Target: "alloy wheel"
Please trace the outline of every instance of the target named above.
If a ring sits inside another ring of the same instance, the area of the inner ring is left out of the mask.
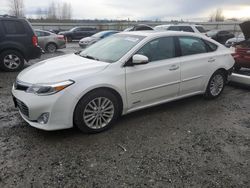
[[[9,69],[13,70],[18,68],[20,66],[21,62],[21,60],[17,55],[13,54],[9,54],[4,57],[4,62],[3,60],[5,67],[7,67]]]
[[[105,97],[99,97],[90,101],[86,106],[83,113],[83,118],[85,123],[89,128],[94,129],[99,129],[103,128],[109,124],[109,123],[112,119],[114,115],[114,105],[112,101]]]
[[[53,44],[49,44],[47,47],[47,51],[50,53],[54,53],[56,50],[56,46]]]
[[[210,85],[210,91],[213,96],[218,96],[221,92],[223,90],[224,84],[224,79],[222,75],[220,74],[216,75],[212,78]]]

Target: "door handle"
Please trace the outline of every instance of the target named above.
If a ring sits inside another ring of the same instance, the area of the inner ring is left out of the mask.
[[[180,69],[178,68],[180,67],[176,65],[172,65],[171,67],[170,65],[169,71],[172,71]]]
[[[211,58],[207,61],[210,62],[214,62],[216,60],[213,58]]]

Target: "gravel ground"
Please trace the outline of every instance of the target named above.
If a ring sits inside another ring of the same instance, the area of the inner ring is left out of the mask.
[[[189,98],[133,113],[129,115],[122,117],[112,129],[106,132],[94,135],[86,135],[75,129],[51,132],[42,131],[31,127],[23,121],[13,105],[11,95],[11,86],[18,73],[8,73],[0,72],[0,179],[0,187],[107,187],[250,187],[250,98],[249,89],[235,86],[227,86],[222,96],[215,100],[206,100],[201,96]],[[60,55],[78,50],[77,43],[68,45],[67,50],[61,50],[54,55]],[[53,55],[43,55],[42,59],[48,58]],[[29,62],[28,66],[38,60]]]

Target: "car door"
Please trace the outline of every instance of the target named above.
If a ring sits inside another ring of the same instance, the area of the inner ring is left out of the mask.
[[[183,96],[196,93],[202,92],[207,81],[208,77],[211,73],[212,69],[211,63],[215,63],[216,61],[216,53],[211,51],[212,52],[207,52],[209,51],[209,47],[205,42],[205,41],[201,39],[196,37],[186,36],[180,36],[179,38],[178,36],[181,54],[180,59],[181,75],[180,92],[180,96]]]
[[[177,96],[179,91],[180,75],[180,69],[179,60],[176,56],[175,43],[173,37],[164,37],[162,38],[154,39],[143,46],[136,54],[146,55],[149,59],[149,63],[141,65],[130,66],[126,67],[126,86],[128,106],[130,108],[134,108],[142,106],[148,105],[159,102],[164,100],[173,98]]]
[[[73,39],[81,39],[85,36],[84,33],[84,29],[82,28],[76,28],[73,32],[73,36],[72,34]]]
[[[48,45],[50,34],[49,33],[41,31],[36,31],[36,32],[38,36],[38,43],[41,48],[45,50],[47,43]]]

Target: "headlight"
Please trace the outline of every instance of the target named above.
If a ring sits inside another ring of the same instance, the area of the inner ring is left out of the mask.
[[[44,96],[45,95],[51,95],[56,93],[62,90],[63,90],[69,86],[75,83],[73,82],[75,81],[69,80],[65,81],[56,83],[44,84],[35,84],[30,86],[26,91],[28,93],[33,93],[35,94]]]

